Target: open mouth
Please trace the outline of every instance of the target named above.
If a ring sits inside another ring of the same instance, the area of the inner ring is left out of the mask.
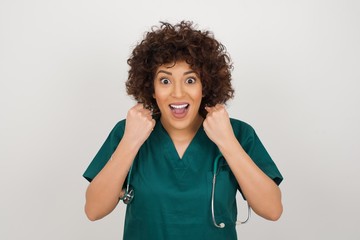
[[[173,113],[175,117],[184,117],[186,114],[189,107],[189,104],[185,103],[183,104],[171,104],[169,105],[172,113]]]

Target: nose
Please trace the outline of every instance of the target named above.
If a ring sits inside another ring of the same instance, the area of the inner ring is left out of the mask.
[[[172,94],[173,97],[180,98],[184,95],[184,87],[181,83],[177,83],[173,85]]]

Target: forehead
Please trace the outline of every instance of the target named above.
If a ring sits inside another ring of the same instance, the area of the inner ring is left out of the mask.
[[[185,61],[178,61],[176,62],[168,63],[160,65],[156,70],[156,73],[160,72],[158,71],[174,72],[178,72],[184,71],[182,72],[194,71],[189,64]]]

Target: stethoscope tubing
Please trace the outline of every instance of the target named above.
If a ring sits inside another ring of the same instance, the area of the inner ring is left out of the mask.
[[[223,156],[220,154],[214,159],[213,174],[212,188],[211,197],[211,204],[212,220],[214,225],[218,228],[224,228],[225,224],[223,223],[217,224],[214,211],[215,193],[216,179],[217,173],[219,169],[218,167],[219,161]],[[133,167],[133,164],[132,164],[129,171],[128,176],[127,185],[126,187],[124,196],[119,200],[121,200],[126,204],[128,204],[133,200],[134,196],[134,189],[131,188],[130,183],[131,176]],[[236,221],[236,225],[244,224],[247,223],[250,218],[251,213],[251,209],[248,203],[247,202],[248,211],[247,218],[243,221]]]
[[[222,154],[219,154],[215,159],[214,161],[213,172],[212,191],[211,196],[211,206],[212,218],[214,226],[215,226],[219,228],[224,228],[225,226],[225,224],[223,223],[217,224],[215,217],[214,205],[216,180],[217,173],[219,168],[218,169],[219,160],[223,157]],[[243,221],[236,221],[236,225],[239,225],[247,223],[249,221],[251,213],[251,208],[247,201],[247,205],[248,211],[247,218]]]

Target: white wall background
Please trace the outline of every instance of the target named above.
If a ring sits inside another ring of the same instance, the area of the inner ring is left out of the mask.
[[[255,128],[286,179],[281,186],[283,192],[284,214],[278,222],[269,222],[254,215],[250,224],[238,227],[239,239],[360,239],[359,219],[360,209],[360,157],[360,93],[360,2],[355,0],[313,0],[291,1],[280,0],[200,1],[150,1],[72,0],[52,1],[0,0],[0,7],[0,207],[0,240],[31,239],[121,239],[125,207],[121,205],[105,219],[97,222],[89,222],[83,213],[84,195],[87,183],[81,175],[115,123],[126,116],[127,109],[134,104],[123,90],[128,68],[126,61],[133,46],[141,39],[144,32],[161,20],[176,22],[183,19],[193,20],[203,29],[209,29],[226,46],[232,57],[235,68],[233,75],[236,97],[229,104],[230,115],[248,122]]]

